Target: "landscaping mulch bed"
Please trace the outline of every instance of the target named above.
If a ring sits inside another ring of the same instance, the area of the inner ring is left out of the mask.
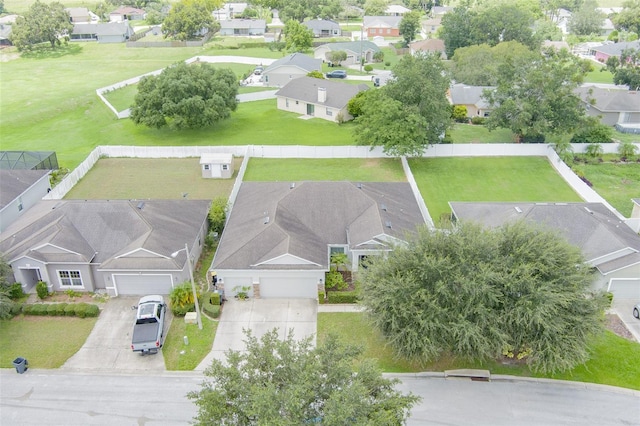
[[[615,334],[628,340],[635,341],[634,337],[617,314],[606,314],[606,325],[607,329],[611,331]]]

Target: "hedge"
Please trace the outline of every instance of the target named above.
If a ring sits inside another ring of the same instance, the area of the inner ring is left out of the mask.
[[[215,292],[206,292],[202,297],[202,311],[209,316],[214,319],[220,317],[221,307],[219,303],[220,299],[220,295]],[[217,304],[214,303],[217,302]]]
[[[327,294],[327,303],[331,304],[338,303],[356,303],[358,298],[358,291],[328,291]]]
[[[21,310],[23,314],[37,316],[76,316],[80,318],[91,317],[97,317],[100,311],[98,306],[94,304],[84,303],[66,304],[68,303],[52,303],[48,304],[27,304],[23,305]]]
[[[325,304],[326,302],[326,296],[325,292],[320,291],[319,293],[318,291],[318,298],[319,304]]]

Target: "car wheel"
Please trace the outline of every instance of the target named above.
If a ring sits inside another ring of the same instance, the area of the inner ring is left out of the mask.
[[[640,313],[638,309],[636,308],[634,308],[633,312],[633,316],[638,319],[640,319]]]

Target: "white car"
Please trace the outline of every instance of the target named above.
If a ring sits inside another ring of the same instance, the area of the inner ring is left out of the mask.
[[[633,315],[636,319],[640,319],[640,303],[639,303],[635,305],[633,309]]]

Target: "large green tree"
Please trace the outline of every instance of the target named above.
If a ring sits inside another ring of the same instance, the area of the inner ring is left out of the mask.
[[[569,23],[569,28],[572,33],[578,35],[582,35],[599,34],[601,30],[605,17],[605,14],[597,10],[599,4],[594,0],[586,0],[579,9],[572,14]]]
[[[385,11],[388,6],[389,2],[388,0],[366,0],[364,3],[364,14],[367,16],[377,16],[384,15]]]
[[[209,32],[216,33],[220,28],[220,24],[213,18],[212,11],[209,9],[210,5],[204,0],[182,0],[173,6],[166,17],[163,22],[162,29],[164,37],[183,41],[195,39]]]
[[[558,135],[571,133],[580,126],[585,117],[584,105],[575,90],[582,82],[585,74],[590,68],[590,64],[576,57],[565,50],[557,51],[549,48],[535,60],[525,64],[506,63],[499,70],[497,87],[493,90],[485,90],[484,96],[493,109],[486,122],[489,129],[506,128],[525,140],[533,138],[542,141],[546,135]]]
[[[624,49],[619,57],[613,56],[608,58],[606,65],[606,69],[612,73],[614,77],[614,83],[618,85],[627,85],[630,90],[636,90],[640,89],[640,49]]]
[[[447,13],[442,17],[441,24],[439,31],[439,37],[444,41],[445,47],[445,52],[448,58],[452,57],[457,48],[483,43],[475,40],[472,28],[472,23],[477,15],[475,12],[464,6],[456,6],[453,11]]]
[[[397,247],[389,256],[376,258],[360,275],[364,286],[363,302],[373,323],[386,337],[389,343],[400,355],[425,362],[450,354],[483,360],[494,359],[506,354],[522,358],[534,371],[551,372],[568,370],[590,358],[587,346],[590,338],[602,330],[602,315],[605,304],[603,294],[589,292],[593,276],[580,251],[556,233],[520,222],[492,230],[484,229],[472,223],[463,223],[448,231],[423,230],[405,246]]]
[[[613,18],[616,28],[628,31],[632,31],[639,35],[640,35],[640,0],[626,0],[623,4],[623,8],[621,12]]]
[[[68,34],[73,30],[73,26],[70,22],[70,17],[63,4],[58,2],[54,2],[47,4],[36,0],[25,14],[17,18],[15,23],[12,28],[12,32],[10,37],[13,44],[20,50],[26,50],[30,49],[35,45],[45,42],[49,42],[52,48],[60,44],[60,39]]]
[[[310,338],[296,341],[290,333],[283,341],[276,330],[269,331],[259,340],[247,331],[246,348],[244,352],[229,350],[226,354],[226,363],[215,359],[205,373],[206,378],[200,390],[188,394],[198,407],[198,413],[194,420],[196,425],[302,425],[306,424],[339,425],[401,425],[407,419],[410,408],[420,399],[412,394],[404,395],[394,388],[398,380],[384,379],[371,360],[357,361],[362,349],[343,344],[331,336],[314,349]]]
[[[188,65],[183,62],[164,69],[160,75],[144,77],[138,85],[138,92],[135,97],[134,104],[131,109],[131,119],[137,124],[142,124],[156,128],[167,126],[177,129],[196,128],[207,127],[229,117],[231,112],[237,108],[236,96],[238,91],[238,84],[236,76],[230,69],[216,68],[206,63]]]
[[[537,48],[537,42],[533,34],[534,16],[526,9],[522,9],[513,4],[509,5],[505,5],[490,7],[482,7],[475,18],[471,22],[471,26],[470,30],[474,40],[473,44],[479,44],[484,43],[494,46],[501,42],[513,41],[517,41],[532,48]]]
[[[310,29],[293,19],[291,19],[286,22],[284,29],[285,39],[285,49],[290,52],[305,52],[311,48],[313,39],[313,33]]]
[[[404,42],[404,46],[408,46],[415,38],[420,29],[421,25],[421,13],[418,11],[412,11],[405,14],[402,18],[399,24],[399,32],[402,37]]]

